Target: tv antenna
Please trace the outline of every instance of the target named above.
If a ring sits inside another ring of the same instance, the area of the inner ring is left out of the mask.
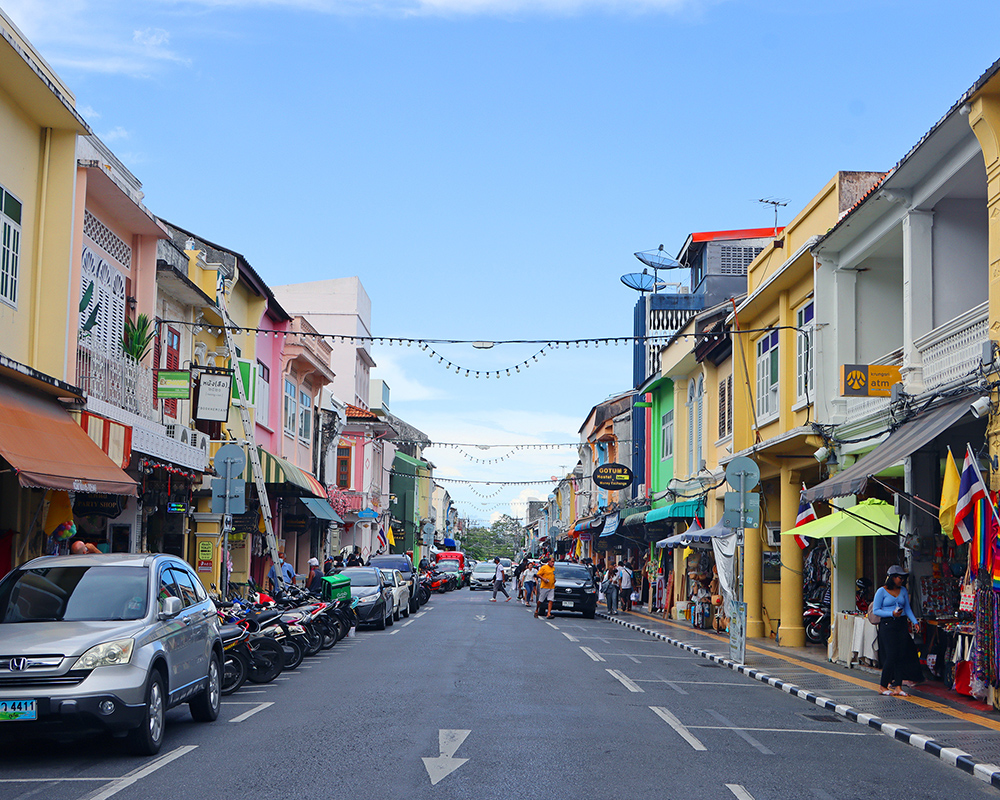
[[[771,197],[758,199],[756,202],[765,205],[772,205],[774,212],[774,238],[777,238],[778,222],[778,209],[787,206],[789,201],[787,199]]]

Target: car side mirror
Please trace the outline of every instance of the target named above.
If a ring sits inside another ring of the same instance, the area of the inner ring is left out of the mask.
[[[182,602],[180,598],[171,596],[164,599],[161,610],[158,615],[158,619],[162,620],[166,619],[170,619],[178,616],[182,609]]]

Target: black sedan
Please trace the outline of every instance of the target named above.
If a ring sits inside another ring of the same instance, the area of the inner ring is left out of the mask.
[[[355,610],[360,624],[374,625],[378,630],[384,630],[386,626],[393,624],[393,600],[391,591],[383,578],[379,569],[372,567],[351,567],[343,570],[338,574],[351,578],[351,594],[359,600]]]
[[[553,612],[581,612],[584,617],[591,619],[595,617],[597,602],[597,589],[591,572],[588,566],[558,561],[555,565],[555,595],[552,607]]]

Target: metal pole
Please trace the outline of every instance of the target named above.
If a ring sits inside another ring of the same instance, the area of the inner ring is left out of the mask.
[[[228,582],[229,578],[228,563],[228,552],[230,509],[230,503],[232,462],[232,458],[225,458],[225,493],[224,502],[223,535],[220,570],[220,581],[223,599],[228,598]]]

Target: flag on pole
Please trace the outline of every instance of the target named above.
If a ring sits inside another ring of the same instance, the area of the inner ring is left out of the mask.
[[[394,533],[390,524],[388,528],[387,536],[389,545],[393,547],[396,543],[395,540]]]
[[[955,513],[954,539],[956,543],[963,544],[971,542],[977,532],[985,537],[989,528],[977,530],[977,518],[981,528],[987,521],[983,516],[975,514],[977,502],[988,498],[987,491],[975,462],[971,447],[967,443],[967,451],[960,479],[959,495]]]
[[[939,520],[943,534],[949,538],[954,539],[955,513],[959,498],[961,479],[954,457],[949,446],[945,469],[939,511]]]
[[[378,530],[377,538],[378,546],[377,552],[381,552],[387,549],[388,545],[388,541],[385,533],[381,527]]]
[[[799,508],[795,524],[795,528],[817,519],[814,508],[811,503],[801,502]],[[805,549],[811,543],[807,537],[797,534],[793,534],[793,538],[800,548]]]

